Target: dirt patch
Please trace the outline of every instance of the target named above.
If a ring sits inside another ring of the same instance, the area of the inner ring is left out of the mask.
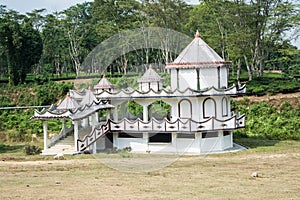
[[[298,106],[299,105],[300,97],[300,92],[295,92],[297,93],[286,94],[282,94],[270,95],[258,96],[254,96],[238,97],[234,98],[234,100],[239,101],[245,100],[246,97],[248,99],[250,103],[265,102],[269,103],[274,106],[280,106],[284,100],[290,103],[294,108]]]
[[[245,153],[229,154],[218,156],[189,156],[180,158],[170,166],[152,172],[142,173],[125,173],[107,167],[95,159],[79,159],[52,161],[4,162],[0,162],[0,199],[84,199],[88,198],[95,199],[253,199],[253,195],[259,199],[298,199],[300,189],[299,185],[300,177],[299,159],[300,153],[298,152],[291,154],[256,153],[251,152],[246,154]],[[254,172],[258,173],[257,177],[250,176]]]

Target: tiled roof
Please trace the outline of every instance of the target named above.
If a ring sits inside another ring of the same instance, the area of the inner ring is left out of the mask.
[[[105,76],[103,76],[103,77],[99,82],[98,84],[94,86],[94,89],[113,89],[114,87],[114,85],[113,85],[109,82]]]
[[[72,109],[70,110],[77,109],[79,107],[80,107],[76,101],[71,97],[70,98],[70,94],[68,93],[65,99],[61,102],[59,104],[56,109],[59,110],[67,110]]]
[[[189,68],[194,67],[192,68],[205,67],[216,66],[229,65],[232,63],[230,62],[225,62],[223,58],[222,58],[206,43],[201,39],[200,35],[197,30],[197,32],[194,39],[179,55],[174,61],[175,62],[167,64],[166,68]]]
[[[149,68],[144,74],[141,78],[138,79],[138,83],[153,82],[159,82],[163,81],[163,78],[160,77],[155,71],[155,70],[150,67]]]

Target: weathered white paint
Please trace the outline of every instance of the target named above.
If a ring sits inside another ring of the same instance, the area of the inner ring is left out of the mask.
[[[185,89],[190,88],[192,89],[197,90],[197,76],[196,69],[180,69],[179,72],[179,90],[182,91],[187,90]]]
[[[77,142],[79,133],[78,132],[78,127],[79,129],[78,125],[78,121],[74,121],[73,124],[74,122],[74,150],[76,153],[78,149],[78,145]]]
[[[226,149],[234,147],[233,146],[232,137],[232,133],[229,134],[231,135],[223,136],[223,149]]]
[[[221,67],[220,70],[220,88],[227,88],[228,86],[228,71],[226,67]]]
[[[48,147],[47,148],[48,141],[47,126],[47,121],[43,121],[43,127],[44,141],[44,149],[45,151]]]
[[[201,90],[212,87],[218,88],[218,81],[217,68],[201,68],[200,73],[200,88]]]

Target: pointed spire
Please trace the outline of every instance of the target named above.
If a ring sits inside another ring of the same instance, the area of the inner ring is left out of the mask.
[[[201,38],[201,36],[198,30],[197,29],[195,36],[195,38]]]

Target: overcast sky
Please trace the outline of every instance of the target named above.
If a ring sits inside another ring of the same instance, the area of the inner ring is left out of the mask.
[[[89,2],[94,1],[92,0],[0,0],[0,4],[2,5],[6,5],[8,9],[12,9],[24,14],[33,10],[36,9],[46,8],[47,12],[44,14],[51,13],[57,11],[61,11],[70,7],[70,6],[78,4],[78,3]],[[292,41],[292,44],[297,46],[299,50],[300,48],[300,38],[296,41]],[[196,0],[186,0],[187,3],[192,4],[196,4],[200,1]]]

